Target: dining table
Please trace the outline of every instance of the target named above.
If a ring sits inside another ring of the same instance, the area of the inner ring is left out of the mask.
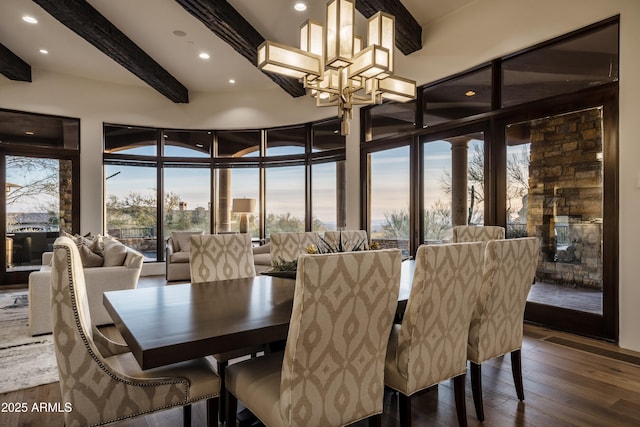
[[[256,345],[265,345],[286,340],[292,309],[296,279],[257,274],[255,277],[199,283],[169,284],[164,286],[105,292],[103,296],[104,305],[135,358],[143,370]],[[403,312],[410,294],[414,268],[414,260],[402,261],[400,288],[398,298],[398,313]]]

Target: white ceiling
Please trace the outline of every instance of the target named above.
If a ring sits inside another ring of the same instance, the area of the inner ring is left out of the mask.
[[[192,92],[210,92],[251,91],[273,88],[275,84],[173,0],[87,0],[95,8]],[[141,86],[145,83],[56,20],[31,0],[0,0],[0,42],[32,66],[35,79],[39,69],[121,84]],[[265,39],[296,46],[300,23],[309,18],[325,23],[325,0],[306,0],[309,8],[304,12],[296,12],[293,8],[294,0],[228,0]],[[423,28],[423,34],[430,23],[476,0],[401,0]],[[356,12],[357,34],[365,36],[364,18]],[[39,20],[38,24],[28,24],[21,19],[28,14]],[[201,51],[211,54],[210,60],[203,60],[197,56]],[[175,36],[174,31],[184,31],[185,36]],[[40,48],[48,50],[48,55],[39,53]],[[230,84],[228,79],[236,79],[236,84]],[[402,75],[402,69],[396,69],[397,74]]]

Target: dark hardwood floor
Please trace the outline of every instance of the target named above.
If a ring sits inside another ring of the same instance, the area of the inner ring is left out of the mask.
[[[469,426],[545,426],[640,426],[640,354],[623,350],[612,344],[527,325],[525,331],[522,357],[525,392],[525,402],[518,402],[511,376],[510,357],[498,358],[483,365],[483,380],[486,418],[483,424],[476,420],[471,395],[470,385],[467,378],[467,411]],[[413,421],[415,426],[457,426],[452,383],[444,381],[436,389],[417,394],[413,399]],[[0,402],[26,402],[30,408],[34,402],[60,402],[59,384],[55,383],[0,395]],[[59,413],[29,413],[0,413],[0,426],[63,426],[63,415]],[[177,408],[118,423],[115,425],[132,427],[155,426],[180,426],[182,421],[181,409]],[[398,426],[397,407],[397,396],[387,392],[384,403],[383,426]],[[205,425],[205,408],[203,402],[193,406],[193,426]],[[368,425],[359,422],[358,427]]]

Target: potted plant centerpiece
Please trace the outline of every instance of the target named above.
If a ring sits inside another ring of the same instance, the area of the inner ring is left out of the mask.
[[[336,243],[329,241],[323,237],[319,236],[316,244],[312,244],[305,248],[306,254],[316,254],[337,253],[370,250],[375,250],[379,248],[378,242],[373,242],[369,243],[366,238],[359,239],[353,242],[343,240],[341,230]],[[272,276],[281,277],[295,278],[297,269],[297,260],[286,260],[280,257],[277,257],[271,262],[272,270],[264,273]]]

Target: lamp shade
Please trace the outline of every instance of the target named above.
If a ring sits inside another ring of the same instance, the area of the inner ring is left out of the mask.
[[[250,198],[234,198],[232,202],[232,211],[235,213],[251,213],[255,211],[256,203],[256,199]]]

